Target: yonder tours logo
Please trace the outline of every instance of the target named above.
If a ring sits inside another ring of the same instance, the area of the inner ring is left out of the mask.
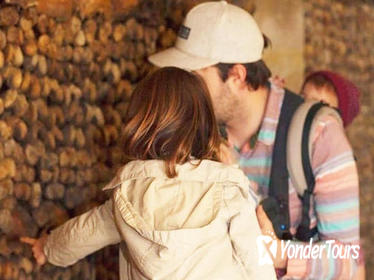
[[[321,259],[325,254],[328,258],[337,259],[347,259],[351,258],[356,259],[359,257],[360,246],[351,244],[342,244],[338,243],[334,240],[328,240],[316,242],[310,239],[309,243],[305,243],[288,240],[281,240],[280,245],[281,255],[283,259],[287,255],[288,259]],[[259,235],[256,241],[259,254],[259,265],[272,264],[276,256],[278,247],[277,241],[268,235]]]

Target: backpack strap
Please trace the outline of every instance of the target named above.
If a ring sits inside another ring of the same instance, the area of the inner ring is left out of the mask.
[[[318,124],[318,120],[327,115],[333,116],[338,122],[342,124],[342,121],[338,111],[317,101],[305,101],[296,111],[291,121],[288,132],[287,141],[287,166],[290,178],[299,196],[303,196],[304,192],[308,187],[308,182],[312,182],[314,179],[310,161],[312,149],[312,140],[313,136],[311,132],[315,131],[314,127]],[[312,110],[313,105],[318,107]],[[309,124],[307,127],[307,121]]]
[[[289,213],[289,189],[288,182],[289,176],[287,168],[286,146],[287,142],[287,134],[292,117],[294,113],[304,100],[299,96],[285,89],[285,94],[278,123],[272,157],[272,165],[270,174],[270,178],[268,198],[264,200],[263,206],[270,219],[273,223],[274,229],[277,236],[282,239],[291,239],[292,237],[289,231],[290,226]],[[274,211],[274,207],[280,208]]]
[[[291,121],[287,137],[287,166],[290,178],[299,196],[303,196],[305,189],[306,191],[308,186],[306,177],[304,173],[304,169],[309,170],[308,165],[310,166],[309,143],[308,139],[302,136],[309,133],[305,128],[305,122],[309,111],[313,105],[318,104],[318,102],[314,101],[305,101],[296,111]],[[303,147],[307,140],[308,153],[306,155]],[[307,163],[303,164],[305,160]],[[309,114],[309,119],[311,116]]]
[[[296,111],[293,117],[289,128],[287,140],[287,166],[290,178],[302,202],[302,219],[295,235],[296,239],[303,241],[307,241],[317,233],[317,228],[310,229],[310,219],[309,214],[311,199],[314,190],[315,180],[311,164],[312,139],[313,137],[312,132],[317,124],[320,117],[328,114],[333,116],[341,123],[341,119],[338,112],[334,109],[320,102],[314,101],[305,101]]]

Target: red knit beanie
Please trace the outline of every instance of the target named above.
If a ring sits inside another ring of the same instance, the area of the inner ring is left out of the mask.
[[[357,87],[353,83],[336,73],[329,71],[319,71],[311,73],[306,79],[306,83],[311,76],[321,75],[332,83],[335,89],[338,99],[338,108],[341,114],[343,122],[345,127],[349,125],[358,114],[360,110],[360,106],[359,101],[360,93]]]

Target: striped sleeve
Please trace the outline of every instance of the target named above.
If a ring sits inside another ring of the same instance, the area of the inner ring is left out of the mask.
[[[314,192],[314,202],[320,241],[312,245],[326,248],[315,258],[307,258],[297,257],[288,259],[287,272],[285,279],[290,278],[317,279],[351,279],[357,270],[361,254],[359,249],[360,240],[359,231],[359,187],[357,170],[351,147],[345,135],[343,128],[332,118],[318,125],[316,136],[313,142],[312,157],[312,165],[316,181]],[[335,257],[337,252],[341,252],[339,256]],[[302,246],[308,246],[305,242]],[[359,251],[357,255],[354,250]]]

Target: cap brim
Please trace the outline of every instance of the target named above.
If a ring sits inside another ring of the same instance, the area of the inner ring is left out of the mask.
[[[198,70],[218,63],[218,61],[210,59],[198,57],[191,55],[181,51],[175,47],[172,47],[152,55],[147,58],[153,64],[159,67],[163,67],[172,66],[184,69],[189,71]]]

